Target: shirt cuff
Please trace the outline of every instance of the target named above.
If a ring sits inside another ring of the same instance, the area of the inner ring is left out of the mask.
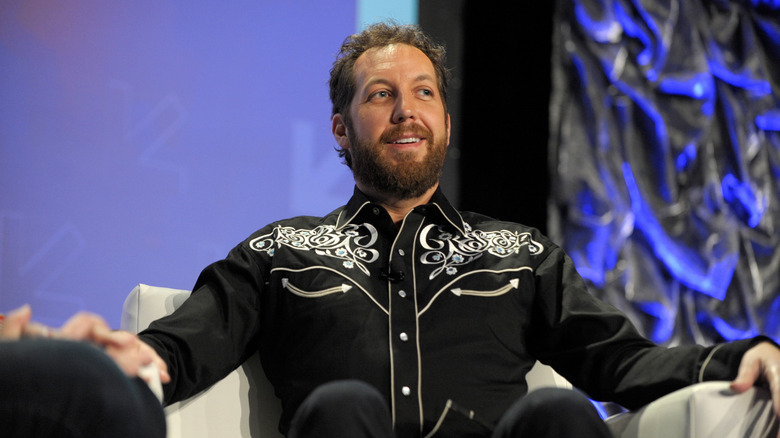
[[[700,382],[718,380],[732,380],[736,378],[743,355],[751,348],[762,342],[769,342],[777,345],[771,338],[764,336],[760,336],[749,339],[741,340],[716,345],[710,348],[708,352],[700,363],[696,381]]]

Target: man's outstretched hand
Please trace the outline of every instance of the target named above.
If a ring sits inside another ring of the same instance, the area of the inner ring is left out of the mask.
[[[768,386],[770,390],[773,402],[773,408],[777,417],[780,418],[780,348],[769,342],[762,342],[746,352],[741,361],[737,377],[731,384],[731,388],[736,392],[740,393],[745,391],[759,382],[765,382]]]

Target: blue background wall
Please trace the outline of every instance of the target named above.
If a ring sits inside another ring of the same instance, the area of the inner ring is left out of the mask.
[[[0,313],[30,302],[37,320],[57,326],[77,310],[97,311],[117,327],[122,303],[129,290],[138,282],[189,289],[204,266],[220,257],[254,230],[275,219],[302,214],[324,214],[343,203],[352,191],[351,175],[337,157],[330,131],[327,75],[339,44],[364,21],[384,15],[406,21],[414,18],[415,2],[395,4],[396,12],[377,9],[378,2],[322,1],[251,1],[232,2],[136,1],[131,2],[67,1],[50,2],[6,1],[0,6]]]

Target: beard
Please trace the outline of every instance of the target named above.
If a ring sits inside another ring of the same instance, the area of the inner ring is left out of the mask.
[[[409,199],[419,197],[438,182],[441,174],[446,154],[447,138],[434,138],[431,132],[423,127],[415,127],[411,132],[429,140],[427,150],[422,160],[418,161],[416,151],[389,151],[393,155],[383,154],[386,142],[404,133],[410,133],[409,127],[396,126],[383,134],[378,143],[374,144],[367,140],[356,137],[353,129],[349,129],[350,152],[352,163],[351,167],[355,180],[379,193],[391,196],[397,199]]]

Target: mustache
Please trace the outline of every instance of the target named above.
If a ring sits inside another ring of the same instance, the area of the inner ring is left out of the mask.
[[[418,137],[423,137],[432,142],[433,135],[432,132],[423,126],[415,125],[407,126],[397,125],[390,128],[383,133],[380,138],[380,143],[386,143],[394,140],[403,135],[411,134]]]

